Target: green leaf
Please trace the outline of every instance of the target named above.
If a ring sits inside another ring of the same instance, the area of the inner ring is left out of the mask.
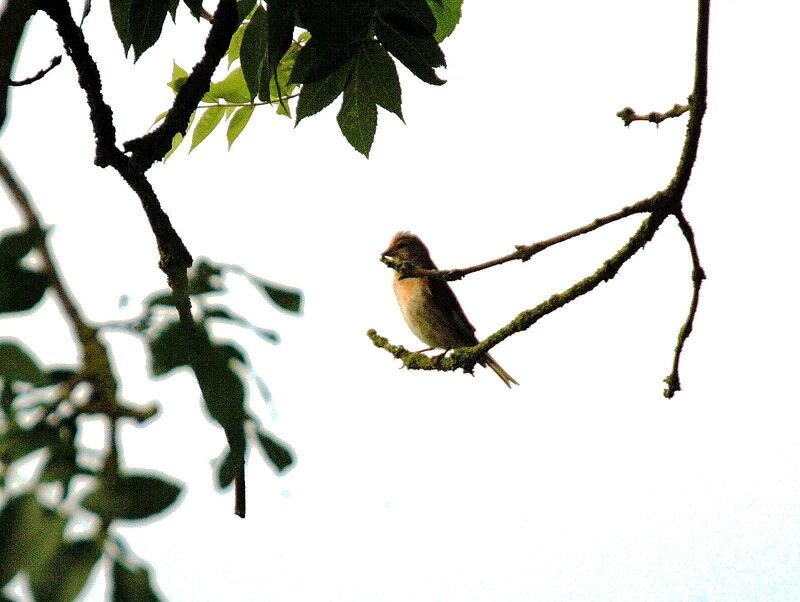
[[[401,88],[396,68],[394,62],[386,51],[377,41],[371,40],[365,44],[359,56],[359,74],[363,79],[364,86],[374,102],[403,119],[401,109]]]
[[[143,566],[138,566],[130,568],[115,558],[113,563],[112,572],[112,602],[159,602],[163,599],[157,594],[152,582],[151,576],[147,568]]]
[[[150,371],[152,376],[159,376],[164,375],[177,368],[189,365],[189,357],[188,353],[189,343],[187,333],[178,320],[170,322],[150,340]]]
[[[264,430],[259,429],[257,433],[257,437],[261,447],[268,460],[272,463],[276,470],[280,473],[291,467],[295,460],[294,454],[288,444],[280,440],[272,434]]]
[[[44,448],[54,446],[59,444],[58,432],[55,428],[41,422],[28,429],[16,428],[7,429],[0,434],[0,461],[7,465],[17,461],[32,453]]]
[[[232,437],[239,438],[243,429],[243,424],[246,418],[244,410],[245,389],[242,380],[230,365],[231,354],[229,348],[210,345],[208,349],[198,355],[198,368],[195,372],[202,393],[205,406],[210,416],[223,427],[230,441]]]
[[[360,60],[344,91],[343,101],[337,119],[341,131],[352,147],[368,157],[377,126],[377,108],[363,76],[363,68]]]
[[[40,232],[26,230],[9,232],[0,237],[0,313],[4,313],[24,311],[32,308],[41,301],[49,284],[49,279],[45,274],[23,267],[20,263],[35,247],[44,235]]]
[[[354,45],[343,47],[323,47],[313,37],[298,53],[289,81],[293,83],[310,83],[315,82],[331,74],[353,59],[360,46]]]
[[[241,68],[237,68],[232,71],[221,81],[212,83],[208,92],[217,98],[221,98],[230,103],[242,103],[250,101],[249,91]]]
[[[461,17],[461,12],[462,0],[428,0],[428,3],[437,21],[437,27],[434,36],[435,40],[440,43],[446,38],[453,33]]]
[[[174,298],[171,292],[162,292],[154,293],[144,300],[144,305],[147,307],[162,306],[171,307],[175,307]]]
[[[437,23],[433,13],[426,0],[378,0],[377,5],[378,13],[382,15],[392,15],[399,20],[404,22],[405,27],[418,35],[432,35],[436,31]]]
[[[68,519],[44,507],[40,504],[33,493],[26,493],[8,499],[0,512],[0,588],[21,570],[31,573],[35,572],[39,565],[46,563],[61,543],[64,528]]]
[[[224,459],[219,465],[217,473],[217,487],[220,489],[226,489],[233,481],[243,468],[245,460],[244,456],[245,450],[244,446],[235,446],[235,448],[226,448]]]
[[[250,95],[249,99],[253,99],[258,93],[261,85],[266,57],[268,31],[267,12],[258,4],[244,32],[240,49],[240,57],[241,67]]]
[[[245,24],[239,26],[232,36],[226,55],[228,58],[228,67],[230,67],[234,61],[240,57],[240,53],[243,36],[246,28]]]
[[[224,107],[220,106],[215,106],[207,108],[201,116],[193,132],[192,141],[190,148],[190,152],[197,146],[214,130],[221,120],[224,114]]]
[[[131,7],[131,0],[111,0],[110,5],[113,23],[117,32],[119,38],[123,45],[125,57],[127,56],[132,43],[131,39],[130,24],[129,26]]]
[[[189,73],[173,61],[172,80],[166,84],[173,90],[173,92],[177,94],[178,91],[188,78]]]
[[[332,73],[319,80],[303,84],[296,108],[296,126],[303,119],[317,113],[332,103],[343,91],[353,70],[353,62],[350,61]]]
[[[131,44],[133,48],[135,61],[158,40],[168,12],[169,4],[168,0],[131,0],[129,18],[129,24]]]
[[[0,378],[12,382],[22,382],[31,384],[35,386],[42,386],[49,384],[49,380],[35,359],[32,358],[29,352],[18,340],[0,340]]]
[[[264,81],[269,82],[277,88],[276,96],[281,96],[283,86],[277,77],[278,66],[292,44],[292,35],[294,31],[296,0],[271,0],[269,4],[266,58],[264,75],[260,88],[260,100],[265,101],[271,97],[268,88],[264,85]]]
[[[403,28],[402,23],[387,18],[375,20],[375,29],[378,39],[387,51],[393,55],[421,80],[434,85],[439,85],[446,83],[435,74],[435,67],[445,66],[445,58],[434,38],[430,35],[420,36]]]
[[[177,9],[180,2],[180,0],[168,0],[168,12],[172,19],[173,23],[175,23]]]
[[[236,139],[243,130],[251,118],[254,108],[253,106],[244,106],[237,109],[230,121],[228,126],[227,133],[228,146],[229,150]]]
[[[288,287],[252,276],[248,276],[253,285],[260,289],[268,299],[280,308],[294,314],[300,314],[302,310],[303,293],[298,289]]]
[[[82,500],[81,505],[89,511],[97,514],[106,520],[122,519],[127,520],[136,520],[151,517],[164,511],[175,503],[184,485],[171,479],[167,480],[164,475],[142,472],[121,475],[111,479],[99,479],[97,486]]]
[[[188,291],[190,295],[195,295],[219,292],[224,290],[220,278],[222,272],[221,268],[206,258],[200,258],[192,268],[189,274],[188,285]]]
[[[70,602],[76,599],[85,586],[92,570],[99,560],[103,550],[102,544],[96,540],[80,540],[82,541],[62,542],[46,564],[30,575],[30,586],[36,600],[45,600],[49,602]]]
[[[44,233],[36,230],[27,229],[7,232],[0,239],[0,263],[7,264],[16,264],[30,253],[44,237]]]
[[[298,0],[297,5],[298,15],[302,24],[327,51],[360,45],[370,34],[370,26],[375,10],[375,0],[327,0],[323,2],[316,0]]]
[[[249,16],[250,16],[256,6],[256,0],[237,0],[237,11],[239,23],[240,23]]]

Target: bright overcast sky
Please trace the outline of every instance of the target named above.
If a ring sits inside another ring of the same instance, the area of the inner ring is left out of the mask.
[[[110,337],[128,400],[159,400],[164,413],[150,425],[122,430],[127,465],[160,470],[188,484],[179,508],[151,524],[121,529],[135,553],[156,567],[157,583],[169,600],[324,601],[787,601],[800,599],[800,399],[796,384],[800,322],[797,316],[799,120],[800,5],[793,1],[713,1],[708,109],[699,156],[685,203],[707,274],[695,327],[682,360],[683,391],[668,401],[661,393],[691,294],[689,253],[672,220],[608,283],[496,348],[492,354],[522,385],[510,391],[488,370],[476,374],[408,372],[364,336],[369,327],[412,349],[421,347],[402,321],[380,253],[397,230],[411,229],[425,240],[440,267],[464,267],[587,223],[665,187],[676,166],[687,118],[625,128],[615,114],[619,109],[666,110],[689,95],[693,74],[695,2],[467,2],[460,26],[444,46],[449,66],[441,89],[422,84],[402,69],[405,124],[383,111],[370,160],[359,155],[339,136],[334,107],[292,129],[291,121],[260,109],[230,153],[220,129],[187,157],[185,148],[150,173],[164,206],[193,255],[243,265],[260,276],[304,289],[304,317],[283,315],[243,289],[233,308],[282,334],[277,348],[246,337],[251,357],[272,391],[272,405],[250,400],[268,427],[296,449],[298,464],[278,479],[254,453],[248,467],[248,517],[243,521],[232,515],[232,494],[213,491],[211,462],[224,446],[224,436],[202,417],[196,389],[187,372],[153,383],[146,378],[144,353],[136,341],[120,334]],[[95,168],[86,106],[67,60],[40,83],[13,91],[11,119],[1,145],[43,213],[70,286],[93,321],[118,319],[136,312],[136,301],[164,286],[151,233],[136,198],[112,171]],[[519,263],[472,275],[453,286],[480,337],[598,268],[638,227],[636,217]],[[103,2],[96,2],[85,28],[100,67],[121,140],[140,134],[173,99],[168,82],[173,58],[188,69],[199,57],[207,23],[195,23],[182,8],[177,25],[134,66],[124,60]],[[2,335],[22,337],[46,362],[71,361],[74,349],[50,299],[36,314],[1,322]],[[16,70],[18,78],[35,72],[61,51],[49,20],[37,14]],[[19,223],[9,204],[0,204],[2,228]],[[102,573],[85,598],[101,601],[105,587]],[[133,308],[118,308],[120,295],[131,297]]]

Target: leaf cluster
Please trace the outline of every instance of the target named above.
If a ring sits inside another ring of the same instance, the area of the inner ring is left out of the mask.
[[[396,66],[398,60],[419,79],[433,85],[444,84],[435,69],[445,66],[445,58],[439,43],[453,31],[460,17],[461,0],[332,0],[324,3],[311,0],[272,0],[265,6],[255,0],[239,0],[237,6],[240,22],[227,51],[229,72],[224,79],[213,83],[198,109],[201,113],[192,135],[191,150],[206,138],[225,118],[228,122],[227,137],[229,148],[248,123],[256,105],[277,104],[277,114],[291,117],[288,100],[297,97],[295,124],[321,111],[341,96],[342,101],[336,118],[342,134],[357,151],[368,157],[376,133],[378,106],[403,120],[401,87]],[[176,94],[189,74],[174,64],[170,86]],[[185,134],[177,133],[167,157],[181,144]],[[156,118],[156,124],[166,116],[165,112]]]
[[[155,406],[135,407],[104,398],[103,383],[90,359],[72,366],[46,366],[18,339],[0,339],[0,491],[6,495],[0,511],[0,589],[18,574],[26,574],[34,600],[71,600],[79,595],[97,564],[106,558],[111,566],[110,599],[122,601],[161,600],[147,565],[133,556],[112,528],[120,521],[139,521],[154,517],[175,506],[183,487],[180,482],[157,472],[128,469],[120,464],[115,433],[117,419],[132,418],[140,424],[158,413]],[[201,358],[205,411],[225,430],[229,444],[217,466],[215,480],[220,489],[228,486],[243,467],[249,443],[259,448],[274,472],[282,473],[294,463],[294,454],[290,447],[262,426],[247,405],[249,374],[266,397],[268,393],[240,345],[234,341],[218,341],[211,333],[211,324],[222,321],[242,327],[273,344],[280,340],[276,332],[253,324],[218,301],[225,292],[224,272],[244,274],[275,308],[295,315],[302,312],[302,292],[255,276],[236,266],[224,266],[200,259],[189,275],[189,291],[198,309],[197,327],[203,346],[190,350],[169,291],[154,292],[146,299],[142,314],[129,321],[97,325],[99,332],[121,329],[143,339],[150,351],[150,374],[155,377],[165,376],[188,364],[190,354]],[[50,287],[50,277],[35,267],[34,258],[44,233],[39,230],[15,230],[0,235],[0,268],[3,272],[1,315],[33,309]],[[106,419],[111,435],[102,455],[84,446],[81,440],[82,419]],[[86,516],[94,516],[91,529],[75,536],[75,520],[86,524]],[[21,466],[35,466],[30,477]]]

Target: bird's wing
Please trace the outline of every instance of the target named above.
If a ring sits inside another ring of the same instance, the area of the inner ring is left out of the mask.
[[[433,301],[444,316],[451,320],[453,324],[463,336],[465,344],[472,345],[478,342],[474,334],[475,328],[469,321],[452,289],[447,282],[439,279],[429,278],[428,285]]]

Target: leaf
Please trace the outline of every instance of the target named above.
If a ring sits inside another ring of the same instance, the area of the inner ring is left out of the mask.
[[[407,30],[421,36],[434,34],[437,27],[437,22],[431,9],[426,0],[378,0],[377,5],[377,10],[380,15],[385,15],[390,14],[405,22],[405,26]]]
[[[221,268],[206,258],[200,258],[192,268],[189,274],[188,285],[188,291],[190,295],[196,295],[223,291],[224,289],[219,279],[222,272]]]
[[[343,101],[337,119],[341,131],[352,147],[368,157],[377,126],[377,108],[375,102],[372,98],[362,76],[362,68],[360,60],[344,92]]]
[[[112,602],[159,602],[163,599],[157,594],[152,582],[151,576],[147,568],[143,566],[138,566],[130,568],[115,558],[112,567]]]
[[[229,348],[211,346],[198,355],[198,363],[196,375],[202,393],[205,406],[210,416],[223,427],[229,440],[233,437],[238,438],[243,430],[243,425],[245,418],[244,405],[245,391],[243,381],[230,365],[231,354]]]
[[[242,21],[249,16],[250,16],[256,6],[257,0],[237,0],[237,12],[240,25]]]
[[[294,453],[288,445],[263,429],[259,429],[257,433],[257,437],[261,447],[268,460],[270,461],[279,473],[284,471],[293,465],[295,460]]]
[[[179,367],[189,365],[188,347],[189,343],[186,332],[180,322],[176,320],[170,322],[150,340],[150,371],[152,376],[162,376]]]
[[[375,0],[327,0],[323,2],[316,0],[297,0],[297,10],[301,23],[312,35],[312,39],[317,41],[328,51],[334,51],[355,45],[357,47],[369,34],[370,26],[375,9]]]
[[[358,50],[359,45],[353,45],[342,47],[323,47],[313,37],[298,53],[289,81],[293,83],[310,83],[315,82],[329,75],[351,61]]]
[[[11,383],[16,382],[28,383],[34,386],[42,386],[49,384],[49,380],[38,364],[20,342],[12,339],[0,341],[0,378],[7,380]]]
[[[230,67],[234,61],[240,57],[240,52],[243,36],[247,25],[240,25],[234,33],[231,39],[228,50],[226,51],[226,55],[228,58],[228,67]]]
[[[221,81],[212,83],[208,92],[216,98],[220,98],[231,103],[242,103],[250,101],[249,91],[241,68],[237,68],[232,71]]]
[[[278,66],[282,59],[289,49],[292,43],[292,35],[294,31],[296,0],[271,0],[269,4],[267,35],[266,61],[260,88],[260,99],[264,101],[269,100],[271,96],[268,88],[264,85],[264,81],[269,82],[277,88],[276,97],[282,96],[282,86],[277,77]]]
[[[172,80],[166,84],[173,90],[173,92],[177,94],[178,91],[188,78],[189,73],[173,61]]]
[[[300,314],[302,310],[303,293],[298,289],[288,287],[262,279],[253,276],[249,276],[251,283],[262,291],[268,299],[280,308],[295,314]]]
[[[190,152],[197,146],[214,130],[221,120],[224,114],[224,107],[220,106],[215,106],[207,108],[201,116],[193,132],[192,141],[190,148]]]
[[[0,239],[0,263],[7,264],[16,264],[30,253],[44,237],[44,233],[36,230],[27,229],[7,232]]]
[[[363,83],[368,93],[374,102],[403,119],[401,109],[401,88],[396,68],[394,62],[386,51],[377,41],[371,40],[365,44],[359,56],[359,74],[363,79]]]
[[[231,448],[226,448],[225,457],[218,467],[217,476],[217,487],[220,489],[225,489],[232,483],[235,478],[243,469],[245,460],[244,455],[245,450],[243,446],[236,446],[235,449]]]
[[[268,28],[267,19],[267,12],[258,4],[244,32],[240,50],[240,59],[241,67],[250,95],[249,101],[253,99],[258,93],[263,75],[264,61],[266,60]]]
[[[123,45],[125,57],[127,56],[131,45],[131,35],[129,23],[131,7],[131,0],[111,0],[110,4],[112,19],[114,25],[118,36]]]
[[[62,542],[50,559],[36,571],[30,575],[30,583],[32,591],[36,600],[45,600],[49,602],[70,602],[78,596],[85,586],[92,570],[99,560],[103,550],[102,544],[96,540],[80,540],[82,541]]]
[[[243,130],[251,118],[254,108],[253,106],[243,106],[236,110],[228,125],[227,134],[228,146],[229,150],[236,139]]]
[[[434,85],[440,85],[446,82],[437,76],[434,69],[445,65],[445,58],[435,39],[431,36],[418,36],[402,28],[402,24],[388,18],[375,20],[375,29],[378,39],[387,51],[393,55],[421,80]]]
[[[152,46],[158,39],[168,12],[169,0],[131,0],[129,18],[129,25],[131,45],[134,51],[134,61],[138,60],[144,52]]]
[[[49,285],[49,279],[45,274],[23,267],[20,263],[35,247],[42,237],[43,233],[30,230],[8,232],[0,238],[0,313],[6,313],[24,311],[32,308],[41,301]]]
[[[0,436],[0,460],[7,465],[17,461],[32,453],[44,448],[54,446],[59,443],[58,433],[56,429],[41,422],[28,429],[14,428],[5,430]]]
[[[296,109],[296,126],[303,119],[317,113],[332,103],[344,90],[353,68],[353,62],[348,62],[332,73],[319,80],[307,83],[302,86]]]
[[[109,521],[117,519],[136,520],[147,518],[163,512],[175,503],[184,485],[159,474],[140,472],[119,475],[110,479],[99,479],[97,486],[80,502],[83,507]]]
[[[62,536],[67,519],[44,507],[40,504],[33,493],[26,493],[8,499],[0,512],[0,588],[20,571],[34,572],[39,564],[44,563],[51,557],[62,541]]]
[[[439,43],[452,34],[460,19],[461,13],[462,0],[428,0],[428,3],[437,21],[437,27],[434,36],[435,40]]]

